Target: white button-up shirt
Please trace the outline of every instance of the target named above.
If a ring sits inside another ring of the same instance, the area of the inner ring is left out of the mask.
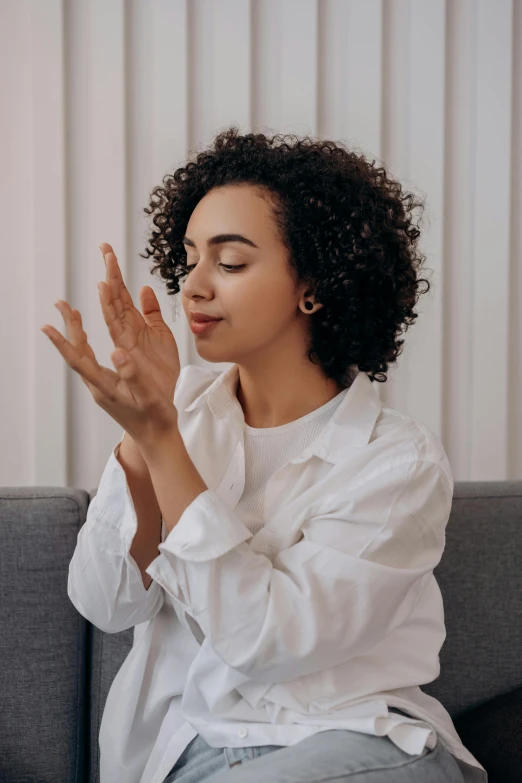
[[[277,470],[265,485],[263,525],[254,536],[234,511],[245,486],[244,414],[235,394],[239,369],[236,364],[223,372],[190,365],[182,368],[174,396],[180,431],[189,454],[208,487],[185,510],[169,535],[163,522],[158,555],[146,570],[153,580],[147,591],[130,549],[138,522],[123,468],[116,457],[120,443],[111,454],[79,535],[69,570],[68,595],[79,612],[102,632],[113,633],[134,627],[134,644],[111,685],[103,713],[100,735],[100,783],[162,783],[189,742],[199,733],[212,747],[291,745],[317,732],[339,728],[388,737],[406,752],[414,755],[441,740],[458,761],[467,782],[487,783],[486,771],[462,743],[444,706],[419,688],[440,674],[439,653],[446,636],[442,596],[433,572],[443,553],[454,485],[449,461],[439,438],[422,422],[382,405],[369,377],[360,371],[328,422],[311,446]],[[412,718],[388,712],[388,706],[406,711]]]

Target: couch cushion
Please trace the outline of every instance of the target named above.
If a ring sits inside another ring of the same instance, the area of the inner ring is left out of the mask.
[[[0,780],[4,783],[25,783],[29,781],[52,781],[56,783],[84,783],[87,779],[88,749],[86,641],[87,621],[77,613],[67,594],[68,567],[76,545],[78,532],[85,519],[89,498],[85,490],[57,487],[2,487],[0,491],[0,692],[1,696],[0,725]]]

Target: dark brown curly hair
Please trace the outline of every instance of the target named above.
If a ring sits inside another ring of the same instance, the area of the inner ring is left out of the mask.
[[[385,170],[338,142],[280,133],[269,138],[262,133],[241,134],[235,124],[217,135],[211,147],[198,153],[194,160],[163,178],[162,185],[153,188],[145,213],[153,216],[154,229],[143,258],[157,260],[150,273],[158,270],[172,296],[180,291],[179,279],[187,275],[185,247],[181,241],[192,212],[203,196],[213,188],[235,184],[250,184],[270,195],[276,224],[299,280],[310,283],[317,301],[324,306],[311,315],[311,346],[307,352],[309,360],[321,364],[327,376],[344,386],[353,366],[366,373],[371,381],[385,382],[388,365],[396,361],[405,341],[398,338],[417,318],[414,308],[420,294],[430,290],[430,283],[417,275],[425,256],[418,252],[417,243],[420,231],[412,221],[412,210],[425,205],[411,193],[404,192],[400,183],[389,178]],[[428,285],[424,291],[418,291],[421,281]]]

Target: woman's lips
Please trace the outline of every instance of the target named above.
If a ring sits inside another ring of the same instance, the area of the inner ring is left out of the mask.
[[[203,322],[197,322],[191,319],[190,326],[193,333],[198,334],[205,332],[210,330],[223,319],[214,320]]]

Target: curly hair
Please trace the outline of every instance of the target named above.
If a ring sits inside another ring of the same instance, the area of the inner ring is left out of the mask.
[[[431,283],[417,275],[425,256],[418,252],[417,243],[420,232],[412,220],[412,210],[425,205],[411,193],[404,192],[400,183],[388,177],[385,170],[338,142],[280,133],[268,138],[263,132],[240,135],[238,127],[234,125],[219,133],[208,149],[198,152],[195,159],[163,178],[162,185],[153,188],[145,213],[153,216],[154,229],[143,258],[153,257],[157,262],[150,271],[152,275],[158,270],[172,296],[180,291],[179,279],[187,274],[185,245],[181,241],[191,214],[202,197],[213,188],[235,184],[251,184],[269,198],[280,237],[288,251],[289,263],[300,280],[310,283],[321,308],[310,316],[311,345],[306,354],[309,360],[322,366],[327,376],[345,386],[355,365],[373,381],[386,382],[386,369],[401,354],[404,341],[398,338],[417,318],[414,308],[420,294],[429,291]],[[424,291],[418,291],[421,282],[428,284]]]

